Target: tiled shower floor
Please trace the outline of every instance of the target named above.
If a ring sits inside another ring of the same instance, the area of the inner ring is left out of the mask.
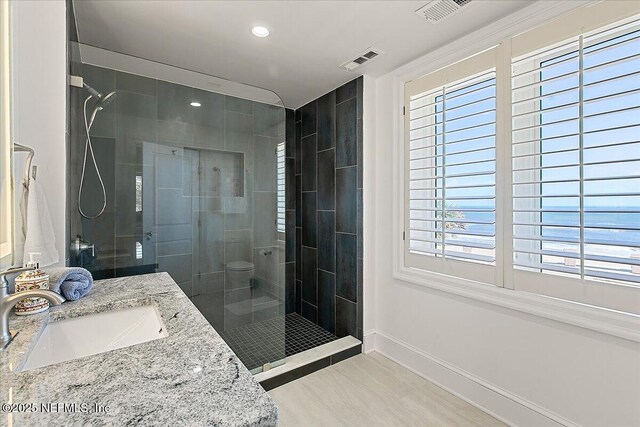
[[[332,341],[337,340],[336,336],[327,331],[296,313],[292,313],[282,317],[278,317],[244,326],[223,332],[221,335],[247,368],[252,370],[261,366],[266,363],[273,362]]]

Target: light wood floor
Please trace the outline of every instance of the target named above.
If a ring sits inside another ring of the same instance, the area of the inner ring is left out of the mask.
[[[272,390],[269,393],[279,406],[280,422],[281,427],[317,426],[504,426],[504,424],[487,414],[376,352],[365,355],[359,355]]]

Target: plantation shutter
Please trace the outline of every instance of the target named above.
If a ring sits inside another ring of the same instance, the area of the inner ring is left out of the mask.
[[[405,249],[412,266],[448,274],[455,270],[458,276],[478,279],[478,272],[485,273],[481,279],[495,284],[496,242],[496,122],[497,114],[496,91],[495,50],[491,50],[408,84],[405,112],[407,180],[406,187],[407,203],[405,227]]]
[[[640,27],[636,21],[591,34],[576,36],[563,43],[514,59],[512,63],[512,109],[513,227],[514,269],[586,279],[640,283]]]
[[[277,232],[281,233],[285,233],[286,228],[285,225],[285,143],[282,142],[277,145],[276,151],[277,173]]]

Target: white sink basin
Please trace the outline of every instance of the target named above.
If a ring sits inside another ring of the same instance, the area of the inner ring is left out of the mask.
[[[26,362],[20,370],[25,371],[45,366],[134,345],[153,340],[167,336],[166,329],[155,306],[147,305],[137,307],[105,312],[52,322],[47,325],[27,358]]]

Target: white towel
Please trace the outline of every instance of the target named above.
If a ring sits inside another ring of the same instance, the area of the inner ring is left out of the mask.
[[[26,230],[23,254],[23,260],[29,260],[28,254],[32,252],[40,253],[35,260],[43,267],[58,263],[59,259],[59,255],[55,245],[55,235],[45,195],[42,189],[35,179],[31,179],[28,192],[26,211]]]

